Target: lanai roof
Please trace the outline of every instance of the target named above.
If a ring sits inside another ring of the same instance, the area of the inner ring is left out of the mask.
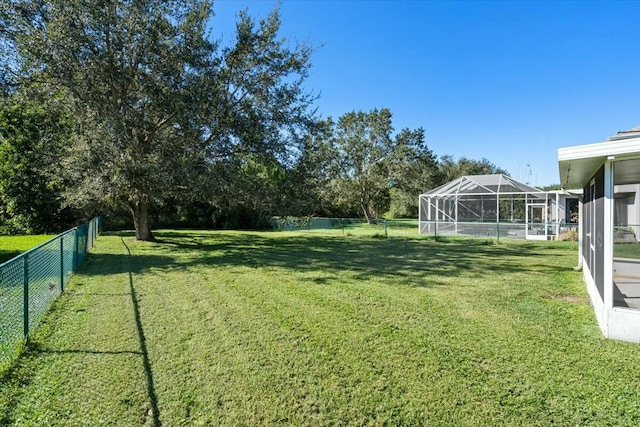
[[[488,175],[471,175],[463,176],[441,186],[422,194],[422,196],[436,196],[473,195],[517,194],[545,193],[543,191],[535,187],[520,182],[510,177],[503,174],[490,174]]]

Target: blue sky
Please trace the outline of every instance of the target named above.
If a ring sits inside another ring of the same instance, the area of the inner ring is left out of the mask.
[[[600,142],[618,131],[640,126],[640,2],[438,2],[416,1],[307,1],[281,0],[280,5],[282,24],[281,35],[292,43],[305,42],[317,48],[312,58],[311,76],[305,83],[307,90],[320,95],[316,105],[322,117],[332,116],[336,118],[349,111],[387,107],[392,110],[395,130],[421,127],[425,129],[428,146],[437,154],[488,160],[509,171],[514,178],[540,186],[558,183],[557,147]],[[213,35],[232,41],[236,11],[245,7],[258,19],[266,16],[277,3],[272,1],[246,1],[218,0],[214,5]]]

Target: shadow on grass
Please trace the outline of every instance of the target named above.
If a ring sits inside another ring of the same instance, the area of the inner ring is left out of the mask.
[[[7,398],[7,402],[3,405],[5,410],[0,412],[0,426],[5,426],[14,425],[16,416],[15,410],[23,397],[25,391],[34,378],[34,372],[26,367],[27,364],[19,363],[14,362],[0,377],[0,388],[5,388],[14,390]],[[28,345],[26,352],[21,355],[21,360],[25,360],[34,356],[30,352],[30,345]]]
[[[135,355],[141,357],[145,374],[148,398],[151,407],[148,414],[152,419],[152,425],[156,427],[161,426],[157,396],[155,390],[154,381],[143,326],[141,320],[138,296],[135,289],[133,279],[133,273],[160,264],[166,265],[175,261],[170,257],[146,257],[143,263],[132,255],[130,249],[123,240],[124,245],[128,253],[120,256],[107,255],[106,259],[98,255],[92,254],[82,268],[86,273],[99,275],[100,274],[128,273],[130,293],[94,292],[81,295],[111,296],[130,296],[132,301],[134,318],[140,347],[140,351],[116,351],[84,349],[67,349],[61,350],[48,348],[41,343],[46,342],[55,329],[46,325],[54,325],[58,323],[57,317],[62,311],[53,310],[40,327],[46,327],[45,332],[40,338],[39,342],[29,340],[23,353],[10,367],[0,374],[0,388],[5,388],[16,390],[8,396],[8,401],[0,403],[0,410],[4,406],[6,410],[0,412],[0,426],[13,425],[16,421],[15,407],[23,398],[24,392],[32,382],[37,371],[34,367],[44,362],[42,354],[78,354],[99,356],[110,355]],[[82,288],[82,282],[75,285]]]
[[[365,280],[377,277],[389,277],[400,283],[420,284],[412,279],[425,278],[430,275],[452,277],[481,276],[489,270],[495,274],[520,272],[537,273],[557,272],[557,267],[549,263],[549,257],[562,256],[538,245],[516,244],[493,244],[481,239],[471,239],[437,242],[419,239],[396,238],[388,239],[314,236],[291,236],[284,238],[266,238],[256,234],[221,236],[215,239],[203,239],[195,235],[186,237],[184,234],[170,243],[178,250],[192,251],[198,249],[203,250],[203,257],[178,265],[183,266],[204,264],[225,266],[274,267],[304,272],[321,271],[328,275],[341,273],[347,270],[358,279]]]
[[[141,320],[139,308],[139,304],[133,281],[133,272],[129,269],[128,273],[131,296],[133,306],[134,314],[141,352],[147,385],[147,391],[151,407],[151,413],[154,427],[159,427],[161,424],[159,420],[159,411],[151,366],[149,359],[145,336],[143,326]],[[132,261],[132,255],[130,249],[122,238],[122,242],[128,252],[129,261]],[[127,262],[126,265],[131,266],[133,262]]]
[[[131,351],[127,350],[115,351],[95,350],[87,349],[69,349],[61,350],[48,348],[44,346],[40,343],[31,343],[28,349],[30,353],[60,354],[74,354],[97,355],[142,355],[142,353],[138,351]]]
[[[425,239],[398,238],[380,239],[357,237],[264,233],[226,233],[171,231],[163,231],[155,233],[162,242],[144,253],[133,254],[92,253],[78,272],[82,275],[105,276],[111,274],[128,274],[130,295],[132,302],[140,350],[128,353],[140,355],[145,373],[147,390],[153,425],[160,426],[158,403],[154,383],[133,275],[151,270],[168,271],[210,266],[217,267],[273,268],[310,273],[309,283],[328,286],[346,271],[358,279],[386,278],[388,283],[411,286],[430,287],[443,284],[443,278],[470,277],[481,277],[490,270],[492,275],[523,273],[535,275],[557,273],[559,268],[549,259],[566,255],[567,245],[514,243],[494,244],[482,239],[444,239],[439,242]],[[21,393],[32,380],[34,373],[28,362],[42,353],[64,352],[94,354],[121,354],[121,352],[99,352],[88,349],[53,350],[34,346],[27,349],[23,361],[0,378],[0,387],[10,383],[17,393],[9,397],[8,411],[0,415],[0,425],[12,424],[15,416],[12,410],[22,397]],[[118,236],[130,238],[132,233],[119,233]],[[115,295],[96,291],[95,295],[106,296]],[[464,286],[465,280],[458,280],[458,286]]]
[[[122,273],[122,265],[129,265],[134,274],[154,269],[165,270],[187,269],[200,266],[266,268],[278,268],[321,275],[309,280],[318,284],[330,283],[330,278],[347,272],[358,280],[367,280],[375,278],[389,278],[394,284],[426,287],[440,284],[441,278],[480,277],[489,271],[493,274],[512,274],[516,272],[543,274],[558,272],[558,267],[549,261],[550,257],[564,256],[565,247],[547,245],[520,243],[497,244],[483,239],[445,239],[437,242],[425,239],[397,238],[381,239],[377,238],[310,235],[280,235],[257,233],[223,233],[175,231],[162,231],[155,233],[162,243],[158,243],[159,252],[167,252],[171,255],[153,254],[134,254],[135,262],[123,263],[121,258],[129,255],[107,254],[91,255],[91,264],[98,263],[102,268],[84,268],[83,275]]]
[[[11,251],[0,249],[0,264],[1,264],[21,254],[23,252],[19,251]]]
[[[40,342],[28,341],[24,352],[19,360],[14,362],[12,366],[0,375],[0,388],[4,388],[11,389],[13,392],[9,394],[8,401],[4,402],[5,406],[5,411],[0,411],[0,426],[14,425],[17,421],[15,411],[36,375],[36,370],[33,365],[40,365],[46,362],[40,357],[44,354],[77,354],[101,356],[104,355],[141,355],[141,353],[136,351],[103,351],[84,349],[76,349],[58,350],[47,348]],[[51,333],[55,330],[51,328]]]
[[[86,260],[79,271],[80,274],[90,276],[100,276],[105,275],[130,273],[135,274],[155,268],[165,268],[176,263],[177,259],[175,257],[162,255],[135,255],[121,254],[102,253],[98,254],[91,254]]]

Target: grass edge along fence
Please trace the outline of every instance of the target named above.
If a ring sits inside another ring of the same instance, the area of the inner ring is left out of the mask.
[[[102,227],[101,217],[97,217],[87,222],[68,230],[29,250],[5,262],[0,265],[0,373],[4,372],[18,356],[28,341],[29,333],[39,322],[53,301],[62,293],[72,274],[83,262],[87,254],[92,248]]]

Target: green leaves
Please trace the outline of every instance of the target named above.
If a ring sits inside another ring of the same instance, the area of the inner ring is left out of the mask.
[[[389,109],[375,109],[369,112],[351,112],[342,116],[335,127],[332,142],[334,160],[332,165],[333,187],[336,193],[358,205],[368,220],[386,213],[393,200],[407,204],[408,197],[403,197],[403,192],[413,192],[411,205],[417,205],[417,187],[430,184],[431,178],[437,168],[434,156],[424,142],[424,131],[420,129],[415,130],[403,129],[393,138],[392,115]],[[401,214],[408,214],[407,208]],[[398,196],[391,199],[392,194]]]
[[[64,183],[59,174],[59,161],[62,155],[62,149],[71,130],[69,114],[55,99],[38,102],[26,100],[20,93],[6,99],[0,107],[0,233],[31,233],[54,232],[66,227],[70,221],[69,212],[63,209],[61,195]]]
[[[147,219],[148,204],[196,195],[213,199],[210,188],[202,185],[221,180],[210,176],[223,168],[233,169],[250,155],[265,156],[257,161],[271,171],[270,158],[281,164],[288,162],[290,150],[299,143],[301,132],[311,121],[307,109],[313,98],[304,93],[301,85],[308,72],[311,49],[305,46],[288,47],[284,39],[279,38],[280,18],[276,10],[257,25],[245,11],[239,15],[235,44],[223,48],[208,38],[207,23],[212,14],[211,3],[205,0],[165,1],[160,0],[92,2],[78,0],[45,2],[24,0],[12,2],[2,9],[0,19],[5,25],[0,35],[22,63],[20,70],[24,83],[38,79],[48,88],[63,88],[69,95],[74,108],[75,130],[65,161],[73,185],[68,192],[70,200],[81,205],[95,202],[122,203],[132,210],[135,224],[148,229],[137,230],[139,238],[152,239]]]
[[[456,161],[452,156],[446,155],[441,157],[440,162],[440,172],[445,183],[466,175],[476,175],[502,173],[509,175],[506,171],[498,167],[484,158],[478,161],[462,157]]]

